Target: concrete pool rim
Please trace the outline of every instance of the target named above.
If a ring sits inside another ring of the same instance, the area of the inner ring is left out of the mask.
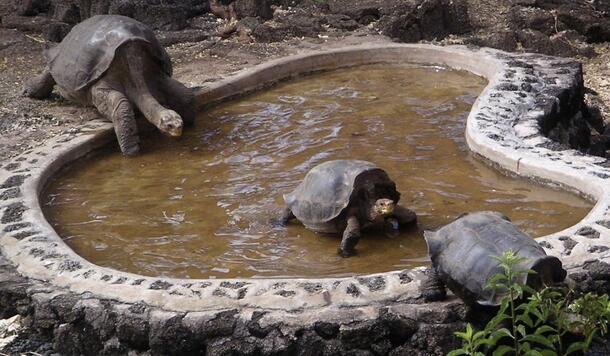
[[[582,93],[582,68],[573,60],[530,54],[512,54],[490,49],[471,49],[460,46],[442,47],[418,44],[376,44],[355,46],[320,52],[310,52],[274,60],[240,72],[219,82],[199,88],[195,97],[200,108],[263,88],[278,81],[313,72],[371,63],[406,63],[437,64],[468,71],[486,78],[489,82],[474,104],[467,119],[466,138],[470,149],[503,169],[518,175],[557,184],[579,192],[595,200],[596,204],[588,215],[576,225],[538,240],[549,254],[559,256],[569,271],[578,271],[589,261],[610,261],[610,170],[605,159],[581,154],[574,150],[555,150],[551,141],[540,133],[539,123],[561,116]],[[180,313],[245,308],[285,311],[317,310],[323,308],[355,308],[412,301],[420,298],[419,287],[425,268],[340,278],[264,279],[178,279],[141,276],[94,265],[78,255],[66,245],[44,218],[38,200],[46,181],[63,166],[114,139],[111,124],[94,121],[84,125],[81,130],[61,135],[3,165],[0,169],[0,236],[2,253],[22,276],[46,283],[53,288],[77,294],[90,293],[100,298],[127,303],[140,303]]]

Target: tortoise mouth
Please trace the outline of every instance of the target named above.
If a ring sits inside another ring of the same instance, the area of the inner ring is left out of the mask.
[[[178,130],[173,130],[168,132],[167,135],[167,136],[177,138],[182,136],[182,130],[180,129]]]
[[[391,216],[389,215],[393,214],[395,207],[393,203],[391,206],[384,206],[380,208],[379,207],[378,214],[381,216],[385,218]]]
[[[169,128],[167,127],[162,130],[162,133],[166,136],[175,138],[180,137],[182,136],[183,130],[182,126],[178,127],[173,127]]]

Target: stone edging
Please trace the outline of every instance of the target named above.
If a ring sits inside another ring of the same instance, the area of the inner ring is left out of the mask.
[[[171,320],[179,314],[181,323],[219,316],[219,311],[236,310],[258,326],[262,316],[251,310],[265,310],[268,326],[280,322],[295,325],[314,324],[323,318],[349,321],[381,318],[380,307],[408,305],[417,313],[429,311],[432,305],[414,305],[420,298],[419,286],[426,268],[342,278],[306,279],[220,279],[198,280],[145,277],[94,265],[74,253],[61,239],[46,221],[39,206],[38,196],[47,180],[65,164],[78,158],[114,139],[111,124],[95,121],[87,124],[80,131],[62,135],[33,150],[29,151],[0,167],[0,243],[3,256],[32,285],[25,294],[36,295],[43,287],[46,299],[67,293],[88,303],[110,302],[122,313],[133,314],[133,307],[145,306],[149,320]],[[291,77],[317,71],[362,64],[386,62],[408,62],[445,65],[457,69],[464,69],[487,78],[489,82],[474,104],[467,122],[466,138],[471,149],[500,167],[516,174],[557,184],[582,193],[597,201],[592,211],[577,225],[540,239],[548,253],[559,256],[571,272],[577,272],[589,261],[608,261],[610,254],[610,168],[605,158],[586,156],[574,150],[555,151],[557,145],[540,134],[539,126],[573,115],[572,108],[580,106],[583,87],[581,66],[574,61],[538,55],[516,55],[488,49],[473,50],[457,46],[445,47],[389,44],[356,46],[325,52],[309,53],[278,59],[241,72],[225,80],[200,88],[196,96],[199,107],[229,99]],[[332,312],[343,310],[340,318]]]

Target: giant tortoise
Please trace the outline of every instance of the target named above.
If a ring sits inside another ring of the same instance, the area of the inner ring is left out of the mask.
[[[43,73],[27,82],[23,94],[35,98],[49,97],[56,83],[61,95],[68,99],[82,104],[95,106],[102,115],[113,123],[116,135],[122,152],[127,155],[136,154],[140,148],[139,139],[132,104],[155,126],[164,134],[175,137],[181,135],[184,124],[190,124],[194,117],[192,90],[172,78],[172,67],[170,58],[147,26],[131,18],[117,15],[99,15],[90,18],[76,25],[59,45],[44,52],[48,63]]]
[[[440,283],[428,283],[428,285],[440,287],[445,285],[468,304],[498,305],[504,295],[501,291],[486,288],[486,284],[491,277],[502,272],[499,261],[495,258],[510,250],[523,259],[516,268],[523,271],[534,270],[535,274],[522,274],[514,281],[538,289],[543,286],[563,281],[566,275],[561,262],[557,257],[547,255],[542,247],[532,238],[518,229],[506,216],[497,212],[484,211],[466,214],[436,231],[425,231],[424,235],[426,240],[434,271],[434,277]],[[429,293],[433,295],[444,295],[444,293]]]
[[[360,230],[371,226],[385,224],[392,229],[396,229],[401,225],[412,224],[416,222],[416,216],[414,212],[398,205],[400,194],[396,189],[395,183],[391,180],[386,172],[372,163],[360,160],[335,160],[325,162],[314,167],[306,175],[304,179],[294,191],[283,196],[286,206],[280,221],[283,225],[295,217],[309,229],[321,233],[343,233],[339,251],[342,256],[346,257],[354,253],[354,248],[360,237]]]

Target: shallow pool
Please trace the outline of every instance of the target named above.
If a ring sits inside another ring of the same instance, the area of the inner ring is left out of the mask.
[[[427,264],[426,247],[421,232],[444,225],[465,211],[494,210],[503,212],[532,236],[541,236],[573,225],[585,216],[593,205],[572,194],[537,185],[528,181],[505,176],[476,159],[467,149],[464,136],[466,118],[473,102],[486,84],[485,80],[469,73],[442,68],[405,65],[369,65],[317,74],[278,85],[268,90],[220,105],[203,113],[193,128],[186,129],[181,140],[174,140],[153,132],[144,137],[143,155],[127,159],[114,147],[103,150],[66,168],[52,180],[42,196],[46,216],[57,231],[76,252],[96,264],[145,275],[194,278],[266,277],[320,277],[382,272]],[[401,203],[419,213],[419,228],[404,231],[393,240],[374,230],[364,234],[357,247],[357,256],[342,259],[336,252],[341,237],[311,233],[296,222],[285,228],[273,229],[268,221],[282,209],[282,194],[292,191],[312,166],[327,160],[345,158],[369,160],[384,168],[395,181],[402,196]]]

